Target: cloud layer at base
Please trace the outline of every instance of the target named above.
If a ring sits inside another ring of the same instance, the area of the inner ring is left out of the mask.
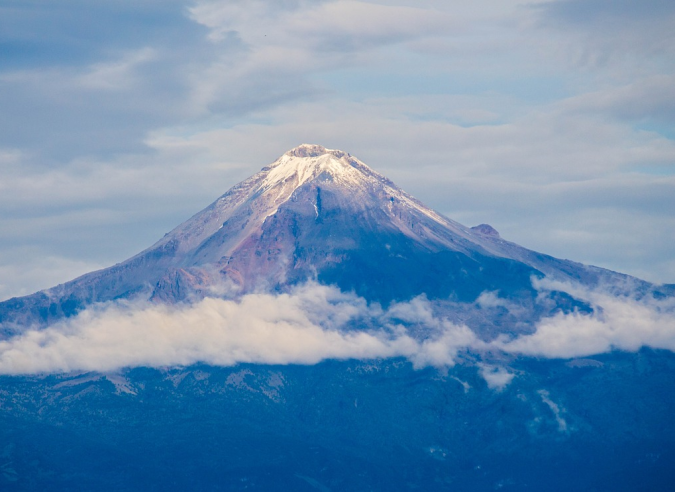
[[[561,314],[539,321],[533,334],[510,339],[504,336],[490,342],[482,341],[469,327],[455,324],[434,313],[432,303],[423,297],[396,304],[385,310],[354,295],[344,293],[335,288],[309,283],[286,294],[249,294],[236,301],[208,298],[191,305],[171,306],[142,303],[112,303],[95,306],[74,317],[41,330],[31,330],[0,343],[0,374],[28,374],[79,371],[112,371],[126,367],[146,366],[153,367],[188,365],[198,362],[222,366],[244,363],[280,364],[315,364],[327,359],[365,359],[405,357],[417,367],[431,366],[445,367],[454,365],[460,351],[504,353],[551,358],[574,358],[607,352],[615,349],[633,351],[645,346],[675,351],[675,299],[642,301],[540,280],[535,286],[541,290],[563,290],[597,307],[594,315]],[[513,377],[505,368],[482,366],[485,380],[498,389],[507,385]],[[415,339],[403,324],[421,326],[434,335],[424,340]]]
[[[327,359],[367,359],[406,356],[418,367],[429,365],[452,365],[459,349],[481,343],[470,329],[431,317],[418,300],[395,306],[399,316],[402,311],[411,318],[418,317],[427,324],[433,324],[439,336],[421,342],[415,340],[400,327],[392,323],[390,314],[354,295],[345,294],[334,288],[308,283],[289,294],[248,294],[237,301],[208,298],[190,306],[112,303],[89,309],[75,317],[42,330],[32,330],[0,343],[0,374],[24,374],[81,370],[94,371],[109,371],[125,367],[187,365],[199,362],[227,366],[242,362],[272,364],[314,364]],[[381,328],[366,331],[348,329],[348,325],[368,326],[374,323]]]
[[[648,296],[639,300],[630,296],[616,296],[602,290],[591,290],[578,286],[548,280],[540,281],[533,280],[534,287],[540,290],[556,290],[565,292],[592,305],[596,312],[592,315],[586,315],[576,312],[565,314],[560,313],[552,317],[543,319],[537,325],[535,333],[508,341],[500,341],[494,344],[505,351],[518,354],[551,358],[568,358],[581,357],[608,352],[613,350],[636,351],[644,346],[675,351],[675,297],[658,300]]]

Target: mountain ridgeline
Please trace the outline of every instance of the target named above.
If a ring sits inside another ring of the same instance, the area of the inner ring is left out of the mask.
[[[120,299],[149,298],[157,302],[172,303],[197,299],[229,286],[230,295],[259,291],[281,292],[310,279],[354,292],[368,300],[385,304],[425,294],[428,298],[470,303],[485,291],[529,305],[537,293],[532,289],[531,278],[544,276],[594,287],[601,285],[619,291],[655,292],[652,285],[625,275],[537,253],[502,239],[493,228],[485,224],[468,228],[432,210],[351,155],[344,152],[306,143],[285,153],[278,160],[236,186],[146,250],[121,263],[38,293],[0,303],[0,325],[7,336],[28,325],[43,325],[74,314],[94,303]],[[569,307],[582,308],[581,304],[567,299]]]
[[[349,154],[313,145],[301,145],[233,188],[149,248],[126,261],[41,292],[0,303],[0,491],[84,491],[388,491],[411,490],[472,492],[504,491],[671,492],[675,481],[675,315],[672,300],[673,286],[656,286],[629,276],[544,255],[508,242],[486,223],[469,229],[433,211]],[[328,292],[339,300],[303,307],[301,300]],[[369,353],[369,345],[402,348]]]

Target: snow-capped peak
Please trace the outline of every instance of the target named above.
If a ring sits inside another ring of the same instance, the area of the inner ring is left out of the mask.
[[[305,203],[316,220],[320,219],[321,211],[320,195],[327,193],[343,212],[353,217],[371,217],[378,214],[382,223],[431,248],[443,247],[455,250],[467,250],[477,243],[486,250],[494,251],[485,230],[479,234],[435,212],[399,188],[392,182],[346,152],[317,145],[303,144],[286,152],[274,162],[253,176],[234,187],[209,207],[174,230],[155,246],[162,245],[175,240],[179,251],[196,251],[217,233],[219,246],[213,255],[215,259],[228,256],[261,231],[270,217],[275,216],[283,205],[293,201]]]
[[[374,172],[364,164],[343,151],[325,148],[319,145],[303,144],[283,154],[277,161],[265,169],[266,174],[261,184],[261,189],[271,189],[281,185],[285,188],[297,189],[305,183],[325,173],[330,176],[333,181],[348,186],[357,186],[376,176]]]
[[[313,180],[329,181],[347,193],[354,204],[370,204],[374,207],[382,207],[392,214],[392,219],[406,234],[415,235],[406,224],[398,224],[399,220],[391,209],[393,203],[397,203],[397,207],[414,214],[421,214],[442,226],[452,228],[457,234],[466,237],[468,229],[440,215],[406,193],[384,176],[374,171],[364,163],[344,151],[326,148],[320,145],[303,144],[288,151],[277,160],[259,173],[257,189],[262,202],[266,202],[264,217],[268,217],[276,213],[280,205],[288,200],[298,188]],[[385,197],[381,204],[374,203]],[[435,234],[429,231],[430,236]]]
[[[327,148],[320,145],[314,144],[302,144],[286,152],[284,155],[299,157],[317,157],[328,153],[335,154],[340,154],[340,157],[345,154],[344,152],[337,150]]]

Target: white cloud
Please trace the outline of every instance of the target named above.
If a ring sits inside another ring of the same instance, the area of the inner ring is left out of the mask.
[[[192,73],[191,104],[195,110],[202,113],[246,114],[273,107],[292,100],[306,100],[332,90],[310,80],[314,74],[335,71],[345,67],[383,65],[379,57],[372,54],[379,48],[446,33],[456,24],[448,14],[430,9],[381,5],[355,1],[309,2],[302,1],[279,4],[259,0],[248,2],[214,1],[209,0],[199,2],[189,10],[191,19],[209,28],[209,37],[218,46],[224,42],[224,53]],[[229,47],[234,36],[244,46],[235,52]]]
[[[315,364],[327,359],[367,359],[405,357],[418,369],[429,366],[441,368],[454,365],[462,354],[469,352],[479,357],[476,366],[490,388],[501,392],[517,375],[494,356],[507,354],[552,358],[576,358],[618,350],[635,351],[644,346],[675,351],[675,299],[657,300],[613,296],[608,293],[557,282],[534,280],[535,287],[542,291],[552,289],[565,291],[594,305],[596,314],[560,314],[538,321],[535,333],[509,339],[503,335],[490,342],[482,341],[469,327],[455,324],[433,312],[437,307],[423,296],[406,303],[396,303],[386,310],[355,295],[341,292],[337,288],[308,283],[287,294],[247,294],[236,300],[206,298],[194,304],[170,306],[143,302],[114,302],[93,306],[74,317],[54,324],[45,329],[27,329],[24,333],[0,342],[0,374],[25,374],[82,371],[112,371],[126,367],[144,366],[157,367],[202,363],[225,366],[241,363],[279,364]],[[566,430],[561,408],[542,392],[542,399],[556,416],[561,432]],[[413,337],[414,327],[425,327],[425,338]]]
[[[348,51],[361,48],[443,33],[457,26],[453,18],[446,13],[432,9],[403,6],[380,5],[368,2],[348,1],[315,2],[299,1],[278,6],[273,2],[259,0],[242,2],[202,0],[190,9],[190,18],[210,29],[210,38],[216,42],[224,40],[231,33],[235,33],[248,45],[255,48],[266,46],[290,46],[331,51],[337,48]]]
[[[489,388],[499,391],[503,390],[512,381],[515,376],[515,374],[509,372],[505,368],[498,366],[494,366],[486,364],[479,364],[479,371],[481,375],[485,380]]]
[[[581,357],[608,352],[613,350],[636,351],[644,346],[675,351],[675,297],[659,300],[648,297],[638,300],[629,296],[616,296],[601,290],[589,290],[579,286],[546,281],[540,282],[534,281],[541,290],[553,289],[567,292],[575,297],[590,303],[596,311],[592,314],[584,314],[577,312],[566,314],[560,313],[552,317],[541,320],[537,325],[535,333],[518,337],[510,341],[495,342],[495,345],[508,352],[524,355],[552,358],[568,358]]]
[[[482,308],[495,308],[502,307],[506,308],[510,307],[510,303],[506,300],[498,297],[498,292],[485,291],[477,298],[476,303]]]
[[[18,374],[83,370],[108,371],[131,366],[161,366],[186,365],[201,362],[217,365],[233,365],[240,362],[275,364],[314,364],[326,359],[408,357],[416,367],[453,365],[457,351],[477,340],[468,328],[442,322],[443,329],[436,336],[422,342],[416,341],[399,328],[392,326],[365,331],[346,328],[347,324],[363,318],[370,322],[381,314],[377,307],[369,308],[362,299],[330,287],[308,284],[291,294],[249,294],[236,301],[208,298],[192,306],[144,305],[113,303],[88,309],[74,318],[53,325],[43,330],[29,330],[19,336],[0,342],[0,374]]]

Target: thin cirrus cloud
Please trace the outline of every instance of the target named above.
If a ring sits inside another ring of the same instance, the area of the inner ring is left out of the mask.
[[[407,6],[388,6],[367,2],[350,1],[330,2],[292,2],[280,8],[276,2],[263,1],[241,2],[202,0],[189,9],[191,19],[209,28],[209,38],[216,42],[224,40],[230,35],[237,35],[254,50],[267,46],[290,46],[305,50],[332,51],[350,51],[385,44],[441,34],[456,26],[455,18],[443,12]]]
[[[153,49],[146,47],[131,52],[124,55],[118,60],[111,62],[97,63],[91,66],[90,70],[80,77],[79,81],[83,88],[92,89],[115,90],[122,90],[130,88],[137,82],[138,76],[134,73],[137,67],[149,62],[156,58],[156,54]]]
[[[446,36],[457,22],[445,12],[408,7],[378,5],[373,3],[348,1],[334,2],[292,2],[281,7],[274,2],[261,1],[245,2],[201,1],[189,9],[191,19],[209,29],[209,39],[217,46],[240,42],[242,47],[237,53],[225,52],[192,78],[191,104],[205,112],[221,112],[225,114],[241,114],[277,106],[283,103],[317,96],[331,89],[311,81],[312,75],[376,62],[376,49],[437,35]]]
[[[562,106],[566,111],[604,114],[639,122],[652,120],[657,123],[675,124],[675,75],[660,74],[640,79],[625,85],[607,90],[588,93],[574,97],[562,102]]]
[[[672,70],[672,61],[675,50],[675,38],[672,27],[675,20],[675,8],[672,2],[665,0],[622,0],[618,1],[604,0],[564,0],[539,4],[532,9],[537,13],[535,22],[551,34],[547,42],[555,42],[560,46],[557,51],[564,53],[568,61],[589,69],[603,68],[612,71],[614,75],[623,75],[630,74],[630,70],[639,67],[645,70],[662,70],[670,65]]]

